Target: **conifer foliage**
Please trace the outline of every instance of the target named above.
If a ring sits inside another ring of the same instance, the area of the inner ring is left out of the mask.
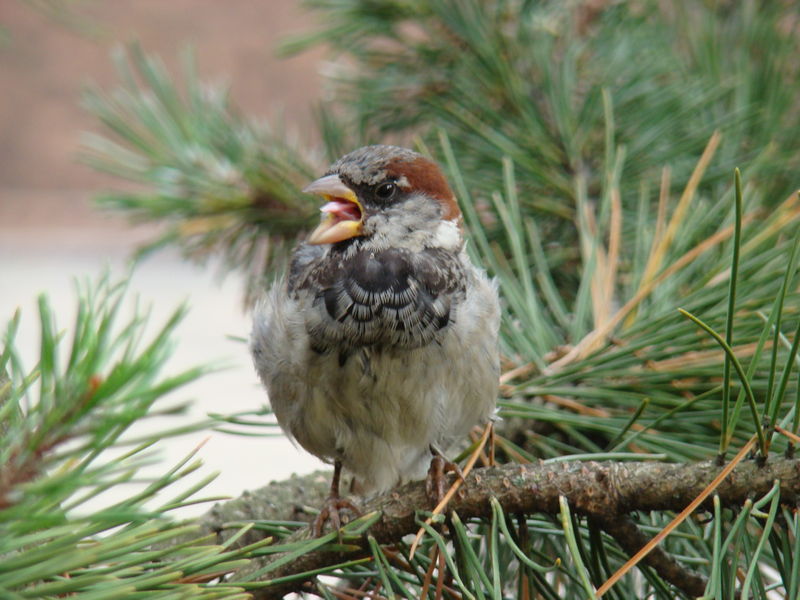
[[[149,249],[173,244],[194,260],[222,256],[228,269],[245,270],[249,303],[283,265],[287,250],[316,218],[316,201],[298,192],[330,160],[363,143],[392,141],[414,146],[444,164],[464,212],[471,253],[497,278],[503,299],[501,400],[493,467],[485,451],[444,513],[432,515],[420,483],[366,502],[363,516],[318,539],[309,539],[304,519],[324,486],[312,477],[276,483],[251,496],[222,504],[194,523],[179,522],[168,513],[191,497],[170,497],[166,488],[196,466],[188,459],[128,502],[83,513],[87,497],[132,478],[153,436],[110,460],[126,427],[151,413],[157,397],[203,374],[203,368],[161,378],[158,374],[178,312],[149,345],[141,342],[142,315],[114,324],[124,286],[104,279],[82,291],[79,314],[66,337],[58,333],[43,298],[41,360],[28,372],[13,350],[17,318],[9,322],[0,364],[0,598],[200,598],[277,597],[293,591],[321,597],[494,598],[795,598],[800,597],[800,464],[794,454],[800,426],[800,290],[798,284],[800,133],[800,11],[793,2],[462,0],[308,0],[317,29],[282,46],[288,54],[322,43],[332,50],[328,100],[316,110],[323,149],[300,147],[237,112],[224,91],[202,82],[190,58],[176,76],[136,45],[118,53],[119,88],[87,90],[85,105],[98,118],[98,130],[85,138],[84,157],[93,166],[139,184],[142,191],[104,193],[97,203],[137,221],[161,222],[163,233]],[[242,415],[226,418],[228,428],[263,430]]]

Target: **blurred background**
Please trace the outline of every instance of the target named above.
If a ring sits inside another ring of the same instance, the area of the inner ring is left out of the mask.
[[[82,89],[91,82],[107,88],[117,81],[109,54],[116,45],[136,40],[163,58],[172,72],[178,71],[178,55],[188,46],[193,46],[202,79],[229,84],[232,101],[245,115],[281,120],[287,131],[305,139],[313,135],[309,108],[320,96],[319,66],[322,56],[317,49],[287,60],[275,57],[275,44],[286,35],[309,29],[296,2],[263,2],[259,0],[158,0],[78,2],[67,15],[50,9],[48,3],[4,0],[0,5],[0,314],[3,325],[19,307],[23,315],[18,342],[29,369],[38,353],[37,295],[46,291],[54,305],[59,327],[69,328],[76,307],[74,279],[95,279],[109,264],[115,276],[122,276],[137,245],[152,237],[152,229],[128,225],[122,218],[95,210],[91,197],[106,188],[120,189],[120,182],[82,165],[76,158],[82,133],[97,128],[97,121],[80,107]],[[153,326],[162,323],[180,302],[186,301],[191,310],[177,332],[178,348],[164,371],[169,374],[200,363],[219,363],[228,367],[175,394],[175,400],[194,399],[190,417],[171,418],[171,427],[215,411],[227,413],[258,409],[265,401],[244,343],[229,340],[228,336],[247,336],[250,323],[242,308],[242,282],[238,274],[222,278],[217,265],[194,266],[169,249],[150,256],[136,270],[130,287],[153,309]],[[308,472],[321,464],[282,438],[255,438],[205,433],[172,439],[161,450],[167,462],[175,463],[207,437],[199,454],[210,469],[221,474],[207,489],[208,494],[233,496],[295,472]],[[188,510],[205,511],[207,505]]]

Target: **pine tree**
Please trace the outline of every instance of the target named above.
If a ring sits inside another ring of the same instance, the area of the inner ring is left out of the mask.
[[[272,484],[252,495],[219,505],[191,525],[170,519],[167,511],[191,500],[185,493],[149,510],[143,505],[196,465],[181,464],[131,501],[78,518],[86,495],[131,478],[151,438],[113,462],[105,461],[125,427],[147,414],[155,397],[202,374],[202,368],[161,380],[157,374],[175,318],[141,351],[141,316],[115,328],[113,320],[125,286],[104,280],[84,291],[68,349],[41,300],[42,356],[33,372],[23,370],[12,347],[16,320],[10,324],[0,364],[0,411],[3,430],[0,493],[0,596],[48,598],[69,594],[82,598],[276,597],[295,590],[322,597],[584,598],[800,597],[800,465],[794,455],[800,421],[797,368],[800,335],[798,155],[794,145],[800,134],[800,11],[791,2],[448,0],[311,0],[307,6],[320,19],[317,31],[285,44],[286,53],[325,43],[343,59],[330,80],[330,100],[316,111],[325,150],[297,147],[236,112],[224,91],[201,84],[190,58],[180,82],[136,45],[116,56],[122,85],[114,91],[88,90],[85,104],[103,124],[103,133],[87,137],[85,157],[95,167],[146,186],[146,192],[109,193],[99,198],[100,206],[166,226],[152,247],[173,244],[194,260],[223,255],[229,268],[246,270],[248,303],[280,271],[290,246],[316,218],[317,204],[297,191],[332,159],[362,143],[398,141],[430,154],[446,167],[464,212],[474,258],[497,278],[503,298],[501,401],[494,464],[476,436],[462,458],[480,461],[442,514],[432,514],[420,482],[365,503],[363,516],[318,539],[310,539],[301,506],[317,506],[326,490],[315,475]],[[250,419],[232,415],[227,422],[244,432]]]

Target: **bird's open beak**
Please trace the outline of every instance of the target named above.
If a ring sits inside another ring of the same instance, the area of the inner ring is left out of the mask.
[[[325,176],[315,181],[302,190],[305,193],[315,194],[324,197],[328,202],[320,208],[323,215],[321,223],[310,235],[306,242],[310,244],[330,244],[361,235],[363,223],[363,208],[353,191],[342,182],[338,175],[333,174]]]

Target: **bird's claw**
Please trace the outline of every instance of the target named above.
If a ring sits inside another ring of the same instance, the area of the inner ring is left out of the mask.
[[[341,527],[341,522],[340,511],[345,509],[360,517],[361,512],[357,505],[348,499],[331,495],[326,500],[319,513],[312,523],[311,528],[313,537],[321,537],[325,523],[330,521],[333,530],[339,530]]]

